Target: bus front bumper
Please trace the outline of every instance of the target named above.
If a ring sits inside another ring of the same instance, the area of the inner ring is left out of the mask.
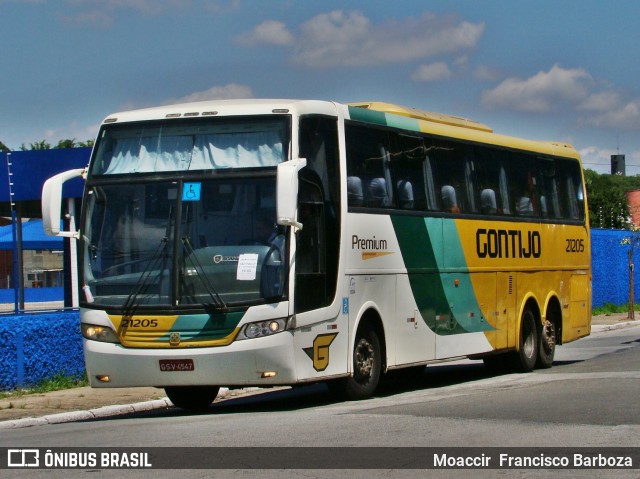
[[[119,344],[105,343],[84,339],[85,362],[90,385],[97,388],[109,388],[151,386],[155,387],[208,385],[217,386],[266,386],[294,384],[296,379],[293,344],[293,335],[289,332],[283,332],[272,336],[255,339],[236,341],[227,346],[218,347],[179,349],[137,349],[125,348]]]

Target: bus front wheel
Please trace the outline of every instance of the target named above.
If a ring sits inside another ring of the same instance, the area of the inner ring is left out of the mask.
[[[219,391],[219,387],[215,386],[173,386],[171,387],[165,387],[165,392],[172,403],[177,407],[189,410],[195,410],[207,408],[213,402]]]
[[[355,339],[355,343],[353,353],[353,374],[351,377],[330,381],[328,385],[332,393],[343,399],[354,400],[360,400],[369,398],[374,394],[380,381],[382,366],[382,351],[378,334],[371,326],[364,326],[359,329]]]

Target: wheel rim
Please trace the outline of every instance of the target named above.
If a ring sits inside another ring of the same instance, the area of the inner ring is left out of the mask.
[[[542,330],[542,339],[541,343],[546,353],[551,353],[555,346],[555,327],[553,323],[549,321],[546,321],[544,326]]]
[[[523,341],[523,350],[526,357],[531,358],[535,353],[535,339],[532,328],[534,327],[532,319],[530,315],[527,316],[523,331],[524,336]]]
[[[354,374],[356,378],[361,381],[370,378],[371,376],[374,364],[374,357],[375,357],[373,345],[362,337],[355,348],[355,363]]]

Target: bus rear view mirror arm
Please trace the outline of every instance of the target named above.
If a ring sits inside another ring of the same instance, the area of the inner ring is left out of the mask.
[[[78,238],[78,232],[60,231],[61,208],[62,196],[62,188],[64,183],[69,180],[78,177],[86,178],[87,170],[86,168],[67,170],[48,179],[44,184],[42,192],[42,205],[43,225],[46,235],[55,236]]]
[[[298,172],[305,167],[307,162],[305,158],[299,158],[278,164],[277,171],[277,224],[285,226],[292,226],[300,230],[303,225],[297,221],[297,207],[299,180],[298,179]]]

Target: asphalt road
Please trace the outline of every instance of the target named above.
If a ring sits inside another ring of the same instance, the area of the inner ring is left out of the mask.
[[[221,402],[198,414],[169,409],[105,419],[1,431],[0,447],[123,447],[133,450],[147,446],[176,447],[279,447],[273,450],[242,450],[251,465],[252,454],[256,455],[256,464],[265,459],[258,454],[283,454],[293,447],[323,448],[328,447],[529,447],[575,448],[640,447],[640,325],[629,328],[599,333],[558,349],[553,369],[526,374],[489,375],[479,362],[464,361],[451,365],[430,366],[416,384],[409,388],[393,385],[371,400],[356,402],[336,402],[321,385],[265,393]],[[147,471],[95,470],[99,477],[240,477],[344,477],[347,472],[350,478],[370,477],[547,477],[562,478],[585,477],[640,477],[639,469],[627,470],[475,470],[355,469],[347,471],[337,469],[254,470],[243,468],[221,470]],[[53,478],[74,476],[82,471],[10,471],[2,471],[2,478],[32,476]],[[166,449],[178,467],[188,461],[187,455],[174,454],[171,449]],[[324,451],[327,467],[333,464],[331,454]]]

